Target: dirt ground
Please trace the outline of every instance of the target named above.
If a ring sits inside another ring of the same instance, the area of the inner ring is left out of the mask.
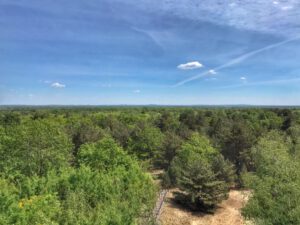
[[[172,201],[173,196],[171,191],[169,192],[165,203],[164,204],[160,218],[161,225],[244,225],[245,223],[241,215],[240,210],[246,202],[249,195],[249,191],[231,190],[229,194],[229,198],[221,203],[215,213],[210,215],[200,213],[196,213],[188,211],[184,209]]]

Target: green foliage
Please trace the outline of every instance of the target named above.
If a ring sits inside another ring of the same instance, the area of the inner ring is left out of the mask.
[[[4,128],[0,128],[0,148],[2,160],[0,162],[2,179],[0,179],[0,224],[6,225],[13,224],[19,225],[36,224],[92,225],[96,224],[133,225],[143,218],[150,216],[154,204],[156,189],[150,176],[141,169],[136,159],[130,156],[110,137],[105,137],[97,142],[86,143],[81,146],[77,154],[78,165],[72,164],[72,145],[63,128],[55,123],[51,123],[47,120],[36,119],[22,124]]]
[[[226,144],[223,148],[223,153],[225,157],[235,164],[237,171],[238,175],[240,173],[244,165],[248,166],[247,161],[244,159],[247,158],[247,150],[250,149],[255,142],[256,138],[254,132],[254,130],[251,125],[237,120],[237,121],[233,122],[233,124],[231,130],[231,135],[227,138],[225,142]]]
[[[9,184],[6,180],[0,179],[0,203],[1,201],[0,210],[0,224],[2,225],[13,224],[20,225],[35,224],[33,225],[44,224],[54,225],[58,224],[59,218],[61,214],[61,210],[60,203],[56,196],[51,194],[43,195],[35,195],[28,198],[24,198],[20,199],[19,197],[17,188],[13,184]]]
[[[0,123],[5,126],[17,125],[21,123],[21,118],[19,113],[15,112],[7,112],[3,114],[2,114],[0,118]]]
[[[178,129],[180,125],[179,121],[176,115],[169,112],[163,112],[157,123],[157,125],[161,130],[165,132],[168,131],[174,131]]]
[[[300,167],[299,162],[294,160],[289,153],[289,148],[290,144],[284,135],[277,132],[272,132],[261,138],[258,143],[253,149],[253,157],[256,170],[255,174],[247,174],[244,178],[248,187],[249,187],[253,190],[253,194],[243,212],[246,217],[252,218],[260,224],[274,224],[279,225],[300,224],[300,193],[299,189],[300,181],[300,175],[299,171]]]
[[[241,184],[253,189],[253,195],[244,211],[244,215],[264,224],[299,224],[299,188],[300,124],[300,109],[244,109],[184,107],[64,107],[24,108],[18,109],[9,107],[0,111],[0,225],[15,224],[21,225],[36,224],[93,225],[91,224],[118,225],[150,224],[155,195],[155,190],[151,177],[140,167],[163,168],[167,171],[164,177],[165,185],[178,187],[177,200],[195,210],[212,210],[217,203],[226,197],[229,186]]]
[[[71,120],[69,125],[67,127],[68,132],[71,138],[74,145],[74,148],[72,153],[74,157],[76,157],[79,149],[82,144],[95,142],[101,139],[104,135],[104,133],[102,129],[96,126],[90,121],[88,120],[78,121],[77,117],[74,122]]]
[[[80,149],[79,154],[80,170],[70,178],[75,192],[85,194],[85,198],[91,208],[84,217],[92,218],[99,224],[131,224],[144,213],[151,210],[155,196],[155,190],[150,176],[142,172],[137,162],[130,157],[110,138],[105,138],[97,143],[83,145]],[[77,197],[71,194],[71,202]],[[85,214],[82,211],[79,215]]]
[[[14,212],[19,209],[18,208],[17,203],[18,198],[17,194],[17,190],[14,186],[4,179],[0,178],[0,225],[12,224],[14,220]]]
[[[130,140],[129,139],[129,143],[128,147],[129,151],[137,155],[139,159],[146,160],[157,160],[160,156],[161,149],[163,144],[164,136],[162,132],[157,128],[154,127],[147,124],[143,124],[141,125],[136,127],[132,136]]]
[[[88,144],[83,145],[80,149],[79,151],[78,158],[80,165],[85,165],[98,170],[109,170],[112,168],[116,168],[114,167],[125,165],[128,161],[129,156],[127,156],[123,150],[118,146],[112,138],[105,138],[100,141],[96,143]]]
[[[230,185],[234,185],[234,182],[236,177],[235,170],[233,164],[229,162],[230,161],[224,159],[223,155],[219,154],[217,154],[212,160],[212,168],[216,175],[216,178],[220,180],[225,181],[228,186]]]
[[[291,153],[293,155],[298,159],[300,159],[300,124],[296,124],[292,126],[287,130],[287,133],[291,139],[292,142]]]
[[[195,133],[187,142],[183,144],[182,148],[172,162],[169,172],[169,176],[173,180],[173,184],[182,191],[177,193],[177,200],[195,210],[211,210],[215,207],[217,203],[226,198],[229,186],[229,184],[232,180],[233,170],[228,161],[225,161],[218,151],[211,146],[207,138],[203,137]],[[226,165],[222,169],[216,164]]]
[[[188,127],[189,129],[194,130],[197,128],[197,115],[195,111],[190,109],[188,110],[186,110],[180,114],[179,119],[180,122]]]
[[[125,166],[119,166],[106,172],[104,171],[101,172],[93,170],[92,168],[83,166],[74,174],[70,176],[69,180],[72,184],[71,189],[66,198],[65,205],[68,217],[66,218],[64,224],[81,224],[80,221],[90,221],[86,224],[115,224],[131,224],[146,211],[152,207],[155,194],[152,181],[150,177],[141,172],[138,166],[128,164]],[[80,201],[81,206],[74,205],[75,201]]]
[[[18,211],[15,212],[14,218],[15,222],[14,224],[19,225],[32,224],[37,225],[41,224],[58,225],[59,218],[61,215],[61,210],[60,203],[56,196],[50,194],[45,195],[33,196],[27,199],[21,199],[18,204]]]
[[[163,152],[161,158],[162,162],[162,166],[163,164],[164,168],[168,168],[170,166],[171,162],[176,155],[180,148],[182,144],[182,140],[178,135],[173,132],[166,132],[165,135],[163,145]]]
[[[210,160],[219,153],[218,152],[215,148],[213,148],[210,143],[210,142],[206,137],[202,136],[197,133],[194,133],[189,140],[183,144],[182,148],[182,152],[190,153],[194,153],[199,154],[202,158],[206,160]]]
[[[6,128],[5,133],[0,139],[0,145],[2,146],[0,154],[1,155],[0,168],[1,171],[19,171],[23,174],[30,176],[35,174],[39,175],[43,175],[52,169],[57,169],[61,167],[67,167],[70,160],[71,159],[70,152],[72,148],[72,144],[66,134],[64,133],[59,125],[45,121],[41,121],[35,120],[27,123]]]

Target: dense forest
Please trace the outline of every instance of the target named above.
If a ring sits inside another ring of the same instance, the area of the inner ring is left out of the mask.
[[[258,224],[269,225],[279,225],[300,224],[300,110],[296,108],[215,108],[180,107],[78,107],[44,108],[3,108],[0,113],[0,225],[35,225],[53,225],[57,224],[76,225],[115,225],[154,224],[152,212],[160,187],[152,180],[151,171],[157,169],[165,171],[162,177],[163,188],[177,188],[176,201],[191,210],[213,213],[216,205],[227,197],[230,188],[251,189],[251,198],[243,209],[243,216]]]

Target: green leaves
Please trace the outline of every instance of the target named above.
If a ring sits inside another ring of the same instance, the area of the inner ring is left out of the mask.
[[[245,185],[253,189],[253,196],[245,209],[245,215],[265,224],[300,224],[299,220],[300,210],[298,206],[300,201],[298,188],[300,184],[299,177],[300,110],[272,109],[208,109],[172,107],[162,109],[157,107],[131,108],[104,107],[100,108],[29,109],[0,112],[0,225],[18,224],[23,225],[39,223],[49,224],[80,225],[122,225],[145,224],[151,214],[155,193],[155,188],[150,175],[144,172],[140,165],[148,165],[152,168],[164,168],[169,171],[164,176],[166,184],[178,187],[177,200],[195,210],[212,210],[217,203],[226,197],[228,189],[240,174],[249,171],[243,178]],[[35,198],[33,206],[26,204],[26,211],[17,205],[23,201],[28,202]],[[287,133],[276,132],[266,133],[271,130],[280,130]],[[256,143],[259,136],[263,137]]]
[[[5,135],[9,137],[0,140],[5,146],[1,148],[4,153],[3,158],[0,163],[0,168],[3,170],[17,170],[26,175],[31,176],[35,174],[40,175],[44,175],[50,170],[68,166],[71,157],[70,153],[72,148],[72,145],[66,134],[62,132],[62,128],[57,124],[44,121],[35,120],[27,123],[6,128]]]
[[[210,146],[208,139],[195,133],[187,142],[183,144],[182,148],[174,159],[169,170],[169,175],[173,180],[173,184],[182,191],[177,193],[177,200],[195,210],[210,210],[214,208],[218,202],[226,198],[229,184],[232,180],[233,170],[228,161],[227,163],[217,150]],[[225,166],[221,168],[218,164]]]
[[[125,154],[125,153],[116,143],[112,138],[105,138],[100,141],[96,143],[88,144],[83,145],[80,149],[78,156],[78,160],[81,165],[85,165],[98,170],[108,170],[115,167],[120,166],[127,166],[130,162],[129,156]]]
[[[73,167],[70,162],[71,151],[69,139],[61,131],[57,125],[42,121],[36,120],[29,124],[17,126],[12,129],[0,130],[1,138],[0,146],[1,154],[11,149],[5,156],[8,160],[2,160],[0,164],[6,170],[2,170],[2,175],[8,179],[0,179],[0,225],[14,224],[19,225],[38,224],[56,225],[60,224],[69,225],[92,225],[96,224],[105,225],[131,225],[146,214],[152,211],[155,198],[155,189],[151,177],[142,170],[136,160],[128,155],[112,138],[106,137],[97,142],[82,145],[77,156],[79,163],[78,167]]]
[[[159,129],[145,124],[140,127],[136,127],[133,134],[131,139],[129,141],[128,148],[130,152],[137,155],[139,159],[146,160],[152,160],[154,161],[158,159],[161,153],[164,137],[164,136]]]
[[[51,194],[45,195],[36,195],[29,198],[24,199],[20,199],[18,203],[18,210],[15,214],[15,225],[36,224],[34,225],[42,224],[59,225],[58,219],[61,215],[62,211],[61,205],[57,197]]]
[[[89,204],[91,215],[85,215],[89,221],[98,221],[98,224],[131,224],[145,212],[148,212],[152,207],[155,196],[155,190],[151,178],[141,170],[136,161],[131,158],[110,138],[105,138],[94,144],[87,144],[80,147],[79,156],[80,167],[77,171],[70,179],[75,192],[84,193],[86,200]]]
[[[252,151],[256,172],[250,176],[246,174],[245,176],[246,184],[253,190],[253,194],[243,211],[245,216],[258,221],[263,224],[277,224],[279,225],[300,224],[300,193],[299,189],[300,181],[300,164],[290,155],[288,139],[282,134],[278,132],[271,132],[260,139],[257,145],[253,147]]]

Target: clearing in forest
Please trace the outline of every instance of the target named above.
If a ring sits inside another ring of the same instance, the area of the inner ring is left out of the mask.
[[[244,225],[245,223],[241,214],[241,209],[246,202],[249,195],[249,191],[231,190],[228,199],[223,201],[218,208],[214,214],[205,214],[197,212],[192,212],[185,209],[172,201],[173,197],[172,192],[169,192],[165,203],[163,207],[160,219],[161,225]]]

